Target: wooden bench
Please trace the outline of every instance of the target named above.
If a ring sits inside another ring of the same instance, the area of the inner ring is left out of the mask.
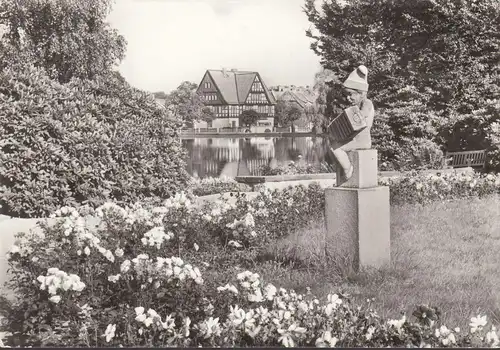
[[[486,150],[477,150],[473,151],[446,152],[445,155],[443,167],[445,168],[449,166],[453,168],[472,167],[481,167],[484,169],[486,165]]]

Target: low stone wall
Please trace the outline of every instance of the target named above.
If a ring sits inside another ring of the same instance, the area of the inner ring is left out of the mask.
[[[320,180],[328,180],[335,184],[336,177],[336,173],[319,173],[315,174],[304,174],[284,175],[262,176],[239,176],[235,177],[235,181],[252,186],[252,189],[255,185],[279,182],[288,182],[307,181],[312,182],[316,181],[321,182]],[[461,168],[455,169],[451,168],[452,169],[425,170],[423,173],[428,174],[462,173],[463,172],[473,172],[473,168]],[[402,172],[392,171],[382,171],[378,172],[378,177],[396,177],[401,176]]]

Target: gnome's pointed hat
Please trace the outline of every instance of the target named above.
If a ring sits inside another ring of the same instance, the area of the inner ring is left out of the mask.
[[[363,65],[361,65],[351,73],[344,83],[343,86],[347,88],[359,90],[364,91],[368,91],[368,85],[367,81],[368,69]]]

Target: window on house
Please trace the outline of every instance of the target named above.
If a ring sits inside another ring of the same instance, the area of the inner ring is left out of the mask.
[[[211,88],[211,83],[209,82],[205,82],[204,85],[205,88]]]

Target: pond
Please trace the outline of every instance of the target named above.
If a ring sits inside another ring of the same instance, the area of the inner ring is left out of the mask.
[[[304,164],[320,165],[324,161],[331,162],[326,152],[325,142],[319,137],[252,137],[250,138],[205,138],[183,139],[182,144],[188,152],[187,169],[192,176],[200,178],[213,177],[233,177],[247,175],[261,175],[260,166],[267,165],[273,167],[277,165],[287,165],[292,161]]]

